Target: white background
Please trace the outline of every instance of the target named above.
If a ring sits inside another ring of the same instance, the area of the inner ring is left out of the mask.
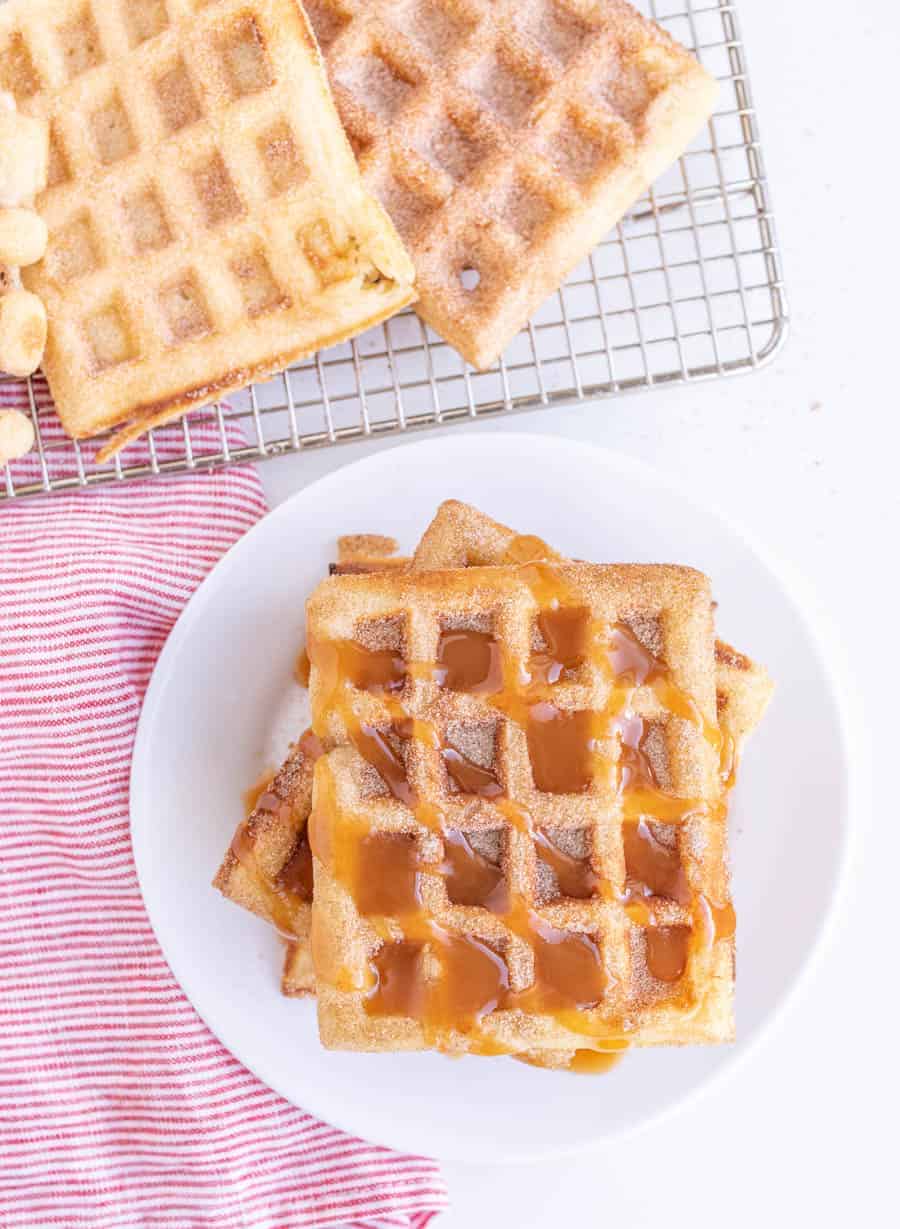
[[[541,412],[471,429],[473,446],[481,430],[527,429],[595,441],[652,462],[748,529],[810,581],[835,626],[857,691],[853,719],[865,794],[856,810],[853,863],[835,934],[818,969],[765,1044],[729,1080],[686,1112],[629,1140],[569,1162],[514,1168],[445,1167],[453,1205],[439,1229],[620,1224],[677,1227],[862,1224],[866,1215],[895,1216],[898,1128],[897,971],[900,931],[892,904],[900,888],[900,798],[894,788],[900,648],[897,582],[900,330],[897,317],[900,232],[897,101],[900,79],[900,11],[892,0],[739,0],[792,309],[791,337],[775,363],[753,376],[611,400],[573,410]],[[273,505],[316,477],[363,454],[367,444],[279,460],[260,467]]]

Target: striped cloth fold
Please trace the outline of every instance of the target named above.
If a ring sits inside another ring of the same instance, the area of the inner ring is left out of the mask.
[[[251,467],[0,505],[0,1226],[36,1229],[40,1226],[212,1226],[218,1229],[340,1225],[424,1226],[446,1203],[446,1191],[434,1162],[390,1152],[347,1136],[288,1104],[262,1084],[217,1042],[181,993],[153,937],[138,888],[128,827],[128,781],[133,739],[141,703],[155,660],[184,603],[217,560],[266,510],[258,478]],[[8,406],[21,396],[21,385],[0,384],[0,403]]]

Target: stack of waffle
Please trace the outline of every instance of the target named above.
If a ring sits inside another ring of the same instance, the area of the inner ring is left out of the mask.
[[[409,303],[474,366],[489,367],[533,312],[689,142],[713,109],[717,83],[683,47],[621,0],[308,0],[311,25],[297,0],[13,0],[0,9],[0,91],[8,90],[23,114],[50,125],[49,181],[37,204],[51,236],[47,254],[23,279],[46,302],[49,324],[45,370],[63,425],[75,438],[116,430],[101,456],[111,454],[141,432],[377,323]]]
[[[373,1050],[433,1048],[453,1053],[511,1054],[543,1066],[597,1065],[631,1045],[720,1042],[733,1036],[734,926],[726,863],[726,804],[742,742],[761,716],[772,688],[765,670],[713,637],[713,608],[707,578],[686,567],[572,563],[537,538],[517,534],[464,504],[444,503],[411,559],[398,559],[384,539],[353,538],[308,603],[311,724],[247,820],[239,826],[215,882],[227,896],[271,921],[288,941],[283,987],[287,994],[317,993],[321,1041],[328,1047]]]

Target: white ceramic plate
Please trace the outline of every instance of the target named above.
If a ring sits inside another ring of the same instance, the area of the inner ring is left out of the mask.
[[[819,939],[835,894],[847,833],[848,758],[835,691],[808,620],[770,568],[738,533],[636,462],[586,445],[536,434],[439,437],[379,453],[332,474],[297,494],[248,533],[216,567],[189,603],[159,659],[144,705],[135,750],[131,788],[132,835],[139,876],[150,918],[174,974],[209,1027],[251,1070],[289,1100],[369,1140],[443,1158],[510,1160],[575,1151],[634,1128],[670,1110],[737,1061],[784,1002]],[[746,752],[732,808],[732,850],[738,923],[738,1042],[734,1047],[634,1052],[606,1076],[589,1078],[536,1070],[510,1060],[450,1059],[430,1054],[372,1056],[325,1052],[318,1044],[313,1003],[287,1000],[278,993],[282,947],[266,925],[223,899],[209,884],[242,811],[242,793],[298,733],[299,688],[289,680],[304,630],[304,600],[326,571],[339,533],[386,532],[411,549],[442,498],[461,498],[523,531],[537,533],[569,555],[599,561],[671,561],[697,566],[714,579],[720,635],[768,665],[778,684],[776,699]]]

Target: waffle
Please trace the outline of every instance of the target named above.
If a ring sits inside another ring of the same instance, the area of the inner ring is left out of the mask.
[[[15,0],[0,9],[0,88],[9,88],[24,111],[50,120],[50,184],[37,203],[51,233],[48,254],[23,279],[47,304],[50,326],[44,367],[64,428],[77,439],[120,426],[104,457],[146,430],[375,324],[412,300],[414,269],[385,212],[365,189],[330,96],[323,66],[303,11],[295,0],[220,0],[202,6],[187,0]]]
[[[367,534],[342,535],[338,540],[338,557],[336,562],[330,565],[330,574],[356,573],[383,570],[393,570],[408,566],[410,559],[397,554],[398,545],[395,539],[381,535]]]
[[[310,837],[315,871],[312,940],[322,1042],[328,1047],[373,1050],[436,1048],[450,1052],[537,1054],[638,1045],[723,1041],[732,1037],[733,925],[725,863],[725,810],[719,772],[711,601],[706,577],[684,567],[539,564],[433,572],[331,577],[307,603],[313,730],[330,750],[317,760]]]
[[[357,153],[364,181],[383,203],[411,251],[416,266],[420,316],[477,368],[488,367],[539,305],[686,147],[714,107],[717,83],[683,47],[621,0],[309,0],[307,7],[327,63],[338,110]]]
[[[523,563],[533,561],[566,562],[566,558],[537,536],[520,534],[461,501],[449,500],[441,504],[419,543],[412,559],[413,570]],[[772,695],[773,685],[766,669],[724,642],[717,640],[715,644],[715,670],[718,720],[723,734],[723,776],[733,779],[740,750],[746,738],[760,721]]]
[[[312,894],[312,866],[306,828],[312,800],[313,768],[317,748],[309,738],[302,738],[290,751],[286,760],[257,800],[249,816],[238,827],[213,883],[216,888],[236,903],[271,922],[285,939],[302,941],[304,950],[308,952]],[[311,967],[302,972],[310,962],[308,957],[294,964],[294,992],[314,991]]]
[[[311,803],[311,764],[307,759],[304,772],[297,772],[297,748],[293,748],[267,793],[275,793],[281,801],[276,806],[263,794],[262,803],[240,827],[213,884],[229,898],[265,918],[296,940],[288,944],[281,987],[287,995],[306,995],[315,991],[308,939],[312,902],[285,893],[279,875],[303,842]],[[538,538],[517,534],[469,505],[446,500],[427,529],[412,559],[397,555],[397,542],[377,535],[348,535],[338,539],[338,561],[330,566],[331,575],[412,566],[419,571],[444,567],[500,564],[509,556],[562,561],[563,557]],[[772,691],[767,671],[736,650],[718,640],[715,648],[717,713],[724,740],[726,774],[733,780],[740,747],[761,717]],[[565,1055],[556,1065],[567,1065],[572,1055]],[[244,861],[235,854],[235,845]]]

